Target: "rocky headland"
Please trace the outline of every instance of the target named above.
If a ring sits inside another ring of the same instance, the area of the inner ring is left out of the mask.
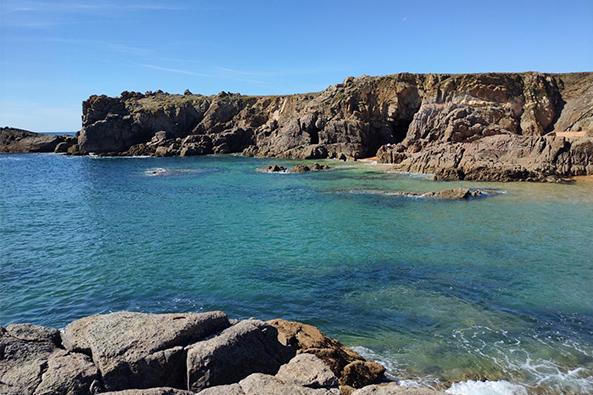
[[[0,130],[0,153],[21,153],[25,152],[40,153],[56,152],[57,153],[67,153],[68,147],[77,145],[77,138],[47,134],[37,133],[25,130],[7,127],[2,127]]]
[[[593,73],[551,74],[528,72],[523,73],[449,74],[398,74],[381,77],[351,77],[318,93],[277,96],[247,96],[223,92],[214,96],[202,96],[186,91],[182,96],[160,92],[123,92],[119,97],[93,96],[83,102],[82,128],[76,143],[61,148],[72,154],[182,156],[224,153],[239,153],[250,156],[313,159],[331,158],[353,160],[376,156],[378,162],[391,164],[395,170],[435,174],[435,179],[458,180],[510,181],[516,180],[549,181],[560,178],[593,174]]]
[[[120,312],[86,317],[72,322],[62,330],[28,324],[12,324],[0,329],[0,393],[8,395],[91,394],[103,393],[128,395],[191,394],[217,395],[294,394],[417,394],[440,394],[430,389],[409,389],[385,380],[384,367],[376,362],[366,360],[357,353],[325,335],[314,326],[280,319],[265,322],[253,319],[239,321],[229,319],[224,313],[215,311],[203,313],[152,314],[129,312]]]

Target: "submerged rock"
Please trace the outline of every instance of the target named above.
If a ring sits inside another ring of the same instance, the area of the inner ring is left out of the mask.
[[[474,198],[478,198],[484,196],[484,193],[480,190],[465,188],[454,188],[436,192],[432,192],[421,194],[420,196],[424,197],[440,199],[447,200],[466,200]]]
[[[322,165],[318,163],[313,164],[315,165],[310,166],[303,164],[298,164],[294,166],[287,171],[290,173],[301,173],[313,171],[317,171],[326,170],[330,168],[328,165]]]

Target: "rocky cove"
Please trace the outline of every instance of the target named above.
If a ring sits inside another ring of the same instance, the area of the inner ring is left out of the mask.
[[[450,74],[398,74],[381,77],[351,77],[318,93],[277,96],[248,96],[223,92],[215,96],[203,96],[187,91],[182,95],[160,92],[123,92],[118,98],[95,94],[83,103],[82,127],[76,139],[55,137],[51,139],[6,129],[1,132],[0,151],[63,152],[71,154],[181,156],[229,153],[240,153],[247,156],[305,159],[331,158],[353,160],[376,156],[379,163],[387,163],[397,170],[432,174],[440,180],[513,181],[549,181],[560,178],[593,174],[593,73],[552,74],[530,72],[524,73]]]
[[[150,314],[131,312],[121,312],[85,317],[71,323],[62,330],[28,324],[12,324],[0,329],[0,393],[7,395],[80,395],[101,393],[127,395],[201,394],[205,395],[318,394],[343,394],[364,395],[369,394],[436,395],[441,392],[429,389],[408,388],[387,382],[382,365],[364,358],[354,351],[327,337],[314,326],[280,319],[265,322],[253,319],[239,321],[230,319],[221,311],[200,313]]]

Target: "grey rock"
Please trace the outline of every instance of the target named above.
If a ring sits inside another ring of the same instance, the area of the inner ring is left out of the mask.
[[[256,373],[258,374],[253,374],[242,380],[239,383],[245,395],[280,395],[284,394],[305,395],[339,395],[339,389],[315,389],[301,386],[291,383],[287,383],[273,376]]]
[[[65,140],[66,137],[47,134],[36,133],[20,129],[6,127],[2,127],[0,130],[0,152],[18,153],[19,152],[32,152],[47,153],[54,152],[59,144]]]
[[[339,383],[337,377],[323,361],[315,355],[306,353],[302,353],[297,355],[286,364],[280,367],[276,377],[285,382],[313,388],[326,388],[337,387]]]
[[[57,144],[54,150],[55,153],[65,153],[67,152],[70,145],[66,142],[61,142]]]
[[[103,395],[194,395],[194,393],[190,391],[183,390],[169,387],[155,387],[157,388],[141,389],[132,389],[117,391],[113,391],[101,393]]]
[[[58,349],[59,332],[55,329],[27,324],[8,325],[7,328],[0,328],[0,393],[8,395],[17,394],[22,395],[33,394],[40,383],[43,374],[46,369],[50,355]]]
[[[187,388],[194,391],[198,391],[212,386],[235,383],[253,373],[262,373],[275,374],[281,365],[285,363],[294,355],[294,351],[278,342],[278,332],[274,327],[264,322],[256,320],[246,320],[238,323],[225,330],[217,336],[210,339],[198,342],[187,349]]]
[[[98,370],[89,357],[83,354],[77,353],[69,353],[63,350],[59,350],[51,355],[47,362],[47,367],[41,378],[41,382],[35,390],[34,395],[85,395],[89,393],[93,384],[99,377]],[[97,381],[95,386],[99,385]]]
[[[199,392],[200,395],[245,395],[245,393],[238,382],[233,384],[223,385],[214,386],[214,387],[207,388]]]
[[[167,386],[182,388],[185,383],[184,369],[185,363],[185,352],[184,347],[218,332],[229,326],[228,317],[221,312],[172,314],[151,314],[127,312],[86,317],[73,322],[66,327],[62,336],[64,346],[69,350],[82,352],[92,356],[101,373],[106,390],[117,390],[131,388],[145,388]]]

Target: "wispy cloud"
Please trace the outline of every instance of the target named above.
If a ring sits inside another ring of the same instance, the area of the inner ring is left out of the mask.
[[[211,74],[196,72],[182,69],[165,67],[160,66],[151,64],[141,64],[141,66],[147,68],[161,71],[166,72],[187,75],[201,77],[213,77],[213,75]]]
[[[182,6],[169,2],[140,2],[132,3],[109,1],[78,2],[64,1],[15,1],[7,0],[5,5],[2,8],[5,13],[92,13],[114,11],[178,11],[188,9],[184,6]]]
[[[233,68],[218,66],[217,69],[224,73],[228,75],[244,76],[265,77],[280,77],[300,75],[304,75],[321,74],[339,72],[343,70],[331,69],[318,68],[312,69],[296,69],[276,70],[266,71],[264,70],[260,71],[242,70]]]
[[[195,71],[183,69],[167,67],[151,64],[141,64],[140,66],[151,69],[166,72],[185,75],[199,77],[220,79],[221,80],[228,80],[246,82],[251,84],[262,85],[268,84],[266,82],[258,79],[250,78],[246,78],[241,75],[230,75],[227,73],[221,72],[220,68],[216,68],[212,73],[195,72]]]

